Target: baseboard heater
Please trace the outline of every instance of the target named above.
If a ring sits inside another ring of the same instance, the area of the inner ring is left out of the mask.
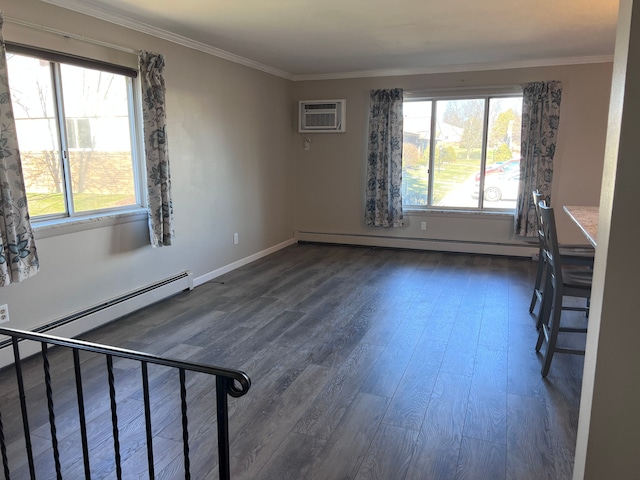
[[[299,243],[309,242],[328,243],[396,248],[403,248],[449,252],[529,257],[538,249],[537,241],[533,243],[525,242],[521,243],[495,242],[457,239],[419,238],[412,237],[345,233],[333,233],[302,231],[297,231],[297,238]]]
[[[186,271],[171,277],[124,294],[120,296],[32,329],[33,332],[44,333],[82,319],[86,320],[96,317],[94,323],[98,322],[98,325],[89,325],[90,329],[107,322],[109,318],[113,320],[127,314],[185,290],[193,290],[193,273]],[[0,349],[12,344],[11,339],[0,342]]]

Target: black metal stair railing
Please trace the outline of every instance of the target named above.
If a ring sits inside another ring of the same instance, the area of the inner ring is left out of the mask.
[[[251,384],[249,377],[241,371],[195,363],[180,361],[140,352],[73,339],[68,339],[44,334],[5,328],[0,328],[0,335],[10,336],[14,355],[14,365],[24,432],[24,439],[30,478],[35,479],[36,473],[22,367],[22,360],[20,356],[19,341],[24,340],[39,342],[41,346],[52,448],[57,479],[62,477],[49,358],[49,345],[72,349],[84,470],[86,479],[92,478],[89,452],[80,360],[80,350],[105,356],[109,387],[114,456],[117,479],[122,478],[122,471],[115,382],[113,368],[113,356],[140,362],[141,369],[146,435],[146,443],[149,479],[155,478],[151,407],[149,385],[148,364],[154,364],[178,370],[180,395],[185,480],[191,478],[190,468],[186,376],[186,372],[196,372],[216,376],[216,413],[218,440],[218,461],[219,479],[230,480],[228,401],[228,396],[237,398],[247,393]],[[3,428],[2,412],[0,408],[0,451],[5,479],[11,480],[6,440]]]

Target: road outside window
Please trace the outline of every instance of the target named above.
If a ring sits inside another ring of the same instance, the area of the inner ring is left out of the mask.
[[[412,100],[404,100],[403,182],[403,206],[411,208],[467,209],[489,209],[514,210],[519,180],[522,96],[486,96],[488,97]]]

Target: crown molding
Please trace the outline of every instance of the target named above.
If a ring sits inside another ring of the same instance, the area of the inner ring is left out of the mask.
[[[448,73],[547,67],[569,65],[608,63],[613,62],[613,55],[573,57],[565,57],[545,59],[467,64],[448,65],[416,68],[382,69],[320,74],[293,74],[240,56],[212,46],[127,17],[96,6],[86,4],[78,0],[40,0],[46,3],[77,12],[174,43],[179,45],[199,51],[279,77],[294,81],[303,81],[349,79],[371,77],[383,77]]]
[[[294,75],[276,68],[245,58],[212,46],[168,31],[109,11],[99,7],[85,4],[76,0],[40,0],[46,3],[50,4],[105,21],[146,34],[198,51],[205,53],[273,75],[290,80],[294,80]]]
[[[588,64],[607,63],[613,62],[613,55],[603,55],[599,56],[569,57],[533,60],[484,63],[449,65],[418,68],[371,70],[324,74],[314,74],[294,75],[292,80],[297,81],[330,80],[375,77],[406,76],[410,75],[433,74],[512,69]]]

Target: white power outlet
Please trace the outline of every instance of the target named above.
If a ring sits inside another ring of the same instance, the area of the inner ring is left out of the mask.
[[[239,242],[239,238],[238,233],[234,233],[233,238],[234,245],[237,245]]]
[[[421,224],[421,230],[425,231],[426,229],[426,221],[422,221]]]
[[[5,304],[0,306],[0,324],[5,323],[10,321],[9,314],[8,306],[9,305]]]

